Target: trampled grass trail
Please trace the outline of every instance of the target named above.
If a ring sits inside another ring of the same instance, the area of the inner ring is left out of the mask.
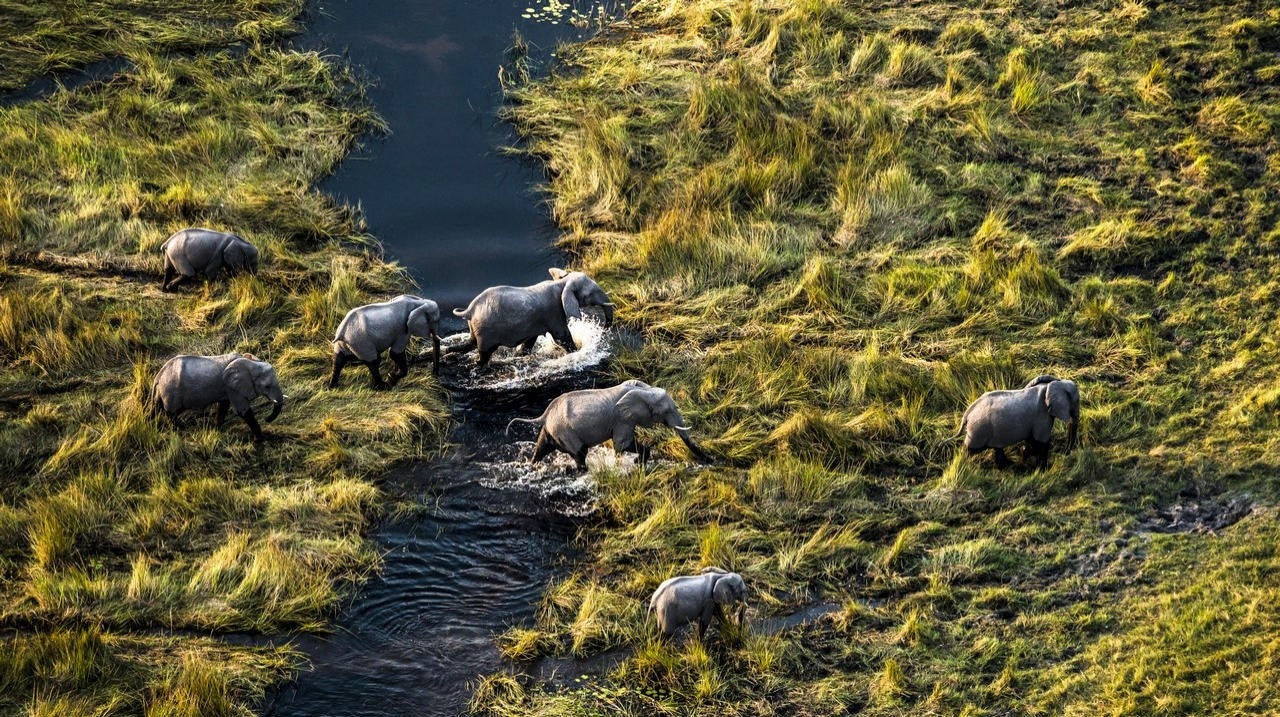
[[[1155,714],[1274,712],[1276,596],[1277,343],[1271,338],[1280,274],[1275,248],[1280,190],[1280,12],[1265,3],[1019,2],[883,4],[841,0],[656,0],[636,4],[627,21],[592,42],[560,49],[563,64],[549,79],[510,86],[510,118],[549,170],[553,211],[581,265],[612,293],[622,322],[644,332],[648,343],[615,359],[617,378],[639,377],[672,390],[701,438],[725,460],[707,471],[673,463],[650,473],[600,473],[605,523],[586,538],[591,558],[547,593],[537,625],[503,638],[512,658],[634,650],[607,674],[569,692],[501,674],[481,683],[475,707],[497,714]],[[946,443],[968,402],[987,389],[1019,387],[1041,372],[1078,380],[1084,397],[1085,448],[1055,457],[1047,472],[996,471],[988,458],[964,460]],[[741,572],[751,584],[756,618],[776,617],[821,600],[843,602],[843,611],[781,636],[750,634],[669,648],[655,644],[642,606],[661,579],[712,563]],[[1237,524],[1214,531],[1161,532],[1159,515],[1214,511],[1234,497],[1257,506]]]

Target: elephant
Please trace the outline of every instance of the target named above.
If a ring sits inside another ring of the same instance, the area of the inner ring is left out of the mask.
[[[726,621],[725,609],[738,605],[734,619],[741,626],[746,607],[747,590],[740,574],[709,566],[696,575],[673,577],[662,582],[649,599],[648,612],[654,615],[663,640],[670,639],[681,626],[696,621],[698,638],[702,640],[714,616],[723,625]]]
[[[411,336],[431,338],[433,345],[433,374],[438,376],[440,367],[439,308],[435,301],[411,295],[400,295],[388,301],[357,307],[348,312],[337,328],[333,342],[332,374],[328,383],[329,388],[336,388],[343,366],[356,359],[367,366],[371,376],[371,384],[374,389],[383,389],[392,386],[408,373],[406,350]],[[388,349],[395,367],[390,377],[390,384],[384,383],[379,371],[379,355]]]
[[[573,457],[579,470],[587,470],[585,459],[590,447],[611,439],[616,452],[636,452],[642,464],[648,461],[650,448],[635,441],[635,427],[664,423],[674,428],[689,450],[702,462],[710,462],[710,458],[692,439],[673,400],[667,391],[633,379],[610,388],[577,390],[565,393],[554,399],[539,418],[514,418],[507,424],[507,432],[517,421],[541,426],[531,463],[537,463],[557,448]]]
[[[568,327],[568,318],[581,318],[581,307],[601,307],[604,312],[604,323],[606,327],[612,324],[614,305],[600,286],[584,273],[553,268],[548,271],[553,278],[528,287],[498,286],[488,288],[472,300],[466,309],[454,309],[452,313],[467,320],[470,336],[465,343],[450,347],[446,353],[464,353],[476,348],[479,357],[478,368],[485,368],[495,350],[500,347],[520,347],[521,352],[528,353],[542,334],[550,333],[555,342],[570,353],[577,350]]]
[[[161,246],[165,254],[162,290],[171,291],[186,280],[194,278],[197,273],[203,273],[208,280],[215,280],[222,269],[233,275],[246,271],[252,273],[257,271],[259,260],[259,250],[239,235],[201,228],[187,228],[174,233]]]
[[[184,411],[203,408],[216,403],[215,425],[220,428],[224,423],[228,406],[232,407],[251,429],[254,442],[262,442],[265,437],[250,404],[257,396],[267,396],[275,406],[266,421],[272,422],[282,410],[286,397],[282,392],[274,367],[251,354],[229,353],[215,356],[179,355],[171,358],[161,367],[152,384],[152,413],[157,416],[163,410],[176,425],[177,416]]]
[[[1040,469],[1044,469],[1048,463],[1054,419],[1068,422],[1067,451],[1078,445],[1080,418],[1079,391],[1076,383],[1047,374],[1035,377],[1021,390],[1003,390],[986,392],[968,406],[963,416],[959,432],[952,439],[963,437],[966,450],[972,455],[989,448],[993,449],[997,467],[1004,468],[1011,464],[1002,449],[1025,441],[1027,454],[1038,457]]]

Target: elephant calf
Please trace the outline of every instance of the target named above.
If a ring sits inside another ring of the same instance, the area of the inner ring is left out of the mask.
[[[711,460],[691,438],[679,412],[668,392],[638,380],[629,380],[611,388],[578,390],[566,393],[554,399],[540,417],[532,419],[517,418],[508,423],[507,430],[517,421],[541,426],[532,460],[535,464],[554,450],[560,450],[574,457],[579,470],[587,470],[585,459],[590,448],[612,438],[615,452],[636,452],[642,463],[647,462],[651,449],[635,441],[635,427],[664,423],[674,428],[689,450],[704,463]]]
[[[453,313],[469,322],[470,337],[465,343],[449,348],[448,353],[463,353],[474,349],[478,351],[480,369],[486,367],[493,352],[500,347],[519,347],[522,352],[530,352],[540,336],[547,333],[568,353],[577,350],[568,327],[568,318],[581,318],[581,307],[596,306],[604,308],[606,327],[612,323],[614,305],[600,286],[584,273],[552,268],[549,272],[553,278],[528,287],[499,286],[488,288],[474,299],[465,310],[455,309]]]
[[[714,616],[723,625],[726,620],[725,610],[738,605],[734,621],[740,625],[745,612],[747,592],[741,575],[715,567],[709,567],[702,570],[698,575],[673,577],[660,584],[649,600],[648,612],[654,615],[663,640],[668,639],[683,625],[697,621],[697,636],[701,641]]]
[[[433,343],[434,374],[438,375],[440,366],[439,309],[436,302],[411,295],[400,295],[386,302],[366,305],[350,310],[339,325],[332,342],[333,352],[333,366],[328,388],[336,387],[343,367],[350,361],[357,360],[365,364],[370,372],[372,387],[376,389],[386,388],[378,369],[380,353],[389,349],[395,368],[390,377],[391,386],[408,373],[406,350],[411,336],[430,337]]]
[[[220,271],[225,270],[232,275],[245,271],[256,272],[259,260],[259,250],[238,235],[201,228],[188,228],[174,233],[161,245],[165,255],[162,289],[168,292],[200,273],[211,281],[216,279]]]
[[[184,411],[216,405],[215,424],[221,428],[229,405],[250,427],[255,442],[261,442],[265,437],[249,403],[258,396],[267,396],[275,406],[266,421],[273,421],[281,411],[285,400],[273,366],[249,354],[230,353],[216,356],[182,355],[173,357],[162,366],[152,384],[152,411],[156,416],[163,410],[176,425],[176,417]]]
[[[985,392],[966,409],[958,432],[952,439],[964,436],[964,444],[970,456],[988,448],[993,449],[997,467],[1004,468],[1010,464],[1002,449],[1025,441],[1028,453],[1038,457],[1040,469],[1047,467],[1054,419],[1068,422],[1067,451],[1077,445],[1080,419],[1080,403],[1078,387],[1075,382],[1041,374],[1021,389]]]

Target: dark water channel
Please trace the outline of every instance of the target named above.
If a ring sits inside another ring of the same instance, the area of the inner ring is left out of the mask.
[[[527,285],[546,278],[546,269],[561,261],[550,248],[556,234],[535,187],[542,177],[538,166],[502,155],[497,149],[514,143],[510,127],[496,120],[501,97],[498,69],[517,29],[528,43],[535,69],[548,66],[557,42],[584,38],[590,30],[572,23],[593,5],[586,0],[319,0],[304,45],[346,55],[371,78],[370,99],[392,129],[389,137],[368,139],[320,188],[340,198],[363,206],[370,231],[383,242],[390,255],[412,270],[425,295],[447,308],[465,304],[485,287],[501,284]]]
[[[572,559],[568,545],[591,501],[590,479],[576,474],[569,459],[532,469],[522,460],[529,446],[501,433],[512,416],[535,416],[560,392],[594,385],[610,352],[608,333],[582,324],[574,329],[584,349],[568,356],[545,344],[530,358],[495,356],[493,370],[481,378],[470,374],[474,356],[447,362],[441,380],[449,392],[456,426],[450,438],[456,449],[447,458],[402,468],[385,477],[382,488],[393,497],[422,507],[408,516],[385,521],[370,538],[385,552],[382,571],[359,590],[339,617],[332,634],[291,637],[313,664],[293,683],[270,694],[262,709],[266,715],[456,715],[464,712],[477,676],[504,668],[493,637],[514,624],[528,623],[549,580]],[[363,208],[371,232],[416,276],[423,295],[437,299],[445,309],[465,304],[488,285],[533,283],[547,278],[546,268],[564,263],[550,248],[555,233],[534,187],[542,178],[537,166],[498,154],[497,148],[515,141],[496,115],[501,99],[497,72],[516,28],[531,45],[531,58],[545,67],[558,40],[582,39],[589,30],[569,24],[576,8],[545,0],[321,0],[302,45],[346,55],[372,79],[371,99],[392,130],[387,138],[370,138],[321,188]],[[444,328],[461,332],[460,322]]]

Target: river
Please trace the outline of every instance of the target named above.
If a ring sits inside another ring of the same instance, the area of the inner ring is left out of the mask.
[[[288,636],[312,662],[296,682],[272,692],[262,708],[266,715],[456,715],[464,712],[477,677],[504,668],[493,637],[510,626],[530,622],[546,583],[573,558],[572,541],[581,515],[591,511],[592,487],[588,477],[577,475],[568,456],[532,469],[526,462],[529,444],[504,436],[502,430],[512,416],[534,416],[562,391],[596,385],[615,338],[590,323],[573,326],[583,350],[566,356],[547,342],[528,358],[496,356],[491,372],[480,378],[471,373],[474,355],[447,362],[441,377],[454,410],[453,451],[443,459],[395,470],[381,482],[389,496],[422,506],[411,515],[383,522],[370,537],[385,552],[382,570],[355,593],[328,635]],[[320,188],[363,209],[371,232],[383,242],[389,255],[410,268],[424,295],[439,300],[446,315],[489,285],[536,283],[564,261],[551,248],[556,233],[535,186],[543,179],[537,166],[498,153],[515,139],[497,117],[501,96],[497,72],[516,28],[530,45],[532,60],[546,67],[557,41],[582,39],[588,30],[569,23],[579,9],[557,1],[447,0],[322,0],[300,45],[343,53],[370,78],[370,99],[392,129],[386,138],[369,138]],[[459,333],[464,326],[448,316],[445,328]]]

